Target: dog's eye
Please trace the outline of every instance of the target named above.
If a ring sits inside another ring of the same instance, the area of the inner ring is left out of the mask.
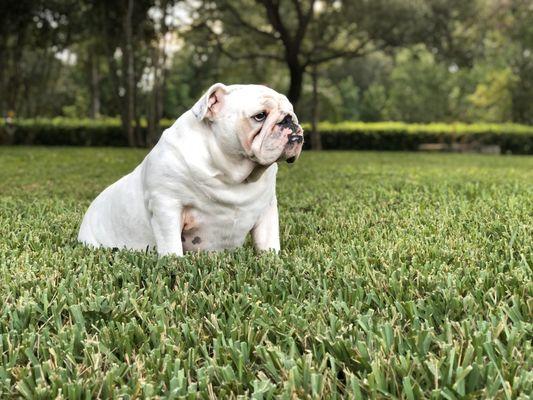
[[[258,122],[260,122],[264,121],[267,116],[267,114],[266,112],[262,112],[253,116],[252,118]]]

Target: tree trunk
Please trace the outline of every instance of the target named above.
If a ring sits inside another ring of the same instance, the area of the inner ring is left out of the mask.
[[[5,53],[6,53],[3,49],[4,46],[3,43],[0,43],[0,93],[6,93],[7,81],[5,75],[7,75],[7,71],[5,59]],[[7,108],[6,99],[4,95],[0,95],[0,119],[8,112]],[[4,38],[0,39],[1,40]]]
[[[159,5],[163,12],[160,22],[160,28],[156,36],[156,43],[152,50],[152,64],[154,76],[154,84],[150,98],[149,111],[150,118],[149,123],[149,127],[147,141],[147,145],[151,147],[156,144],[160,135],[160,121],[163,115],[164,102],[164,98],[166,87],[166,77],[167,73],[166,66],[167,55],[166,50],[166,40],[165,36],[168,32],[168,26],[166,22],[168,11],[169,1],[162,1]]]
[[[138,97],[138,90],[135,84],[134,89],[133,103],[134,105],[133,111],[133,115],[135,123],[134,130],[135,142],[135,146],[142,147],[146,146],[146,137],[145,133],[142,128],[141,124],[140,115],[138,108],[139,104]]]
[[[300,65],[298,61],[292,61],[288,63],[290,75],[290,84],[288,94],[287,96],[289,100],[293,105],[296,109],[296,107],[301,95],[303,83],[303,79],[305,68]]]
[[[159,48],[157,44],[152,50],[152,64],[154,79],[152,91],[149,99],[148,120],[147,145],[151,147],[155,144],[157,136],[158,125],[158,94],[159,86],[158,88],[159,52]]]
[[[319,109],[318,86],[318,77],[317,66],[313,65],[311,74],[312,78],[312,120],[311,143],[311,148],[314,150],[322,150],[321,134],[320,134],[318,126],[319,116]]]
[[[91,51],[90,58],[90,63],[91,73],[90,81],[91,103],[89,115],[91,119],[97,119],[100,115],[100,107],[101,103],[100,98],[100,85],[99,87],[100,80],[98,60],[97,56]]]
[[[161,133],[160,121],[163,116],[164,110],[164,97],[166,92],[167,80],[167,70],[165,65],[167,57],[164,49],[162,59],[159,78],[157,95],[155,99],[156,101],[156,108],[155,106],[156,114],[156,121],[155,125],[156,133],[155,139],[152,145],[155,145]]]
[[[8,112],[9,111],[15,112],[15,115],[19,115],[19,97],[23,84],[22,78],[23,74],[18,72],[18,69],[23,57],[23,51],[24,47],[23,45],[26,41],[26,34],[22,32],[18,35],[16,35],[16,40],[14,44],[8,48],[8,55],[6,64],[7,66],[7,75],[6,79],[7,87],[6,91],[2,95],[6,96],[5,100]]]
[[[156,144],[160,133],[161,106],[160,97],[161,99],[160,89],[160,85],[156,82],[154,85],[150,98],[150,118],[148,135],[147,140],[147,145],[151,147]]]
[[[133,121],[135,117],[135,102],[135,81],[132,36],[132,19],[134,0],[128,0],[127,10],[124,21],[124,25],[125,43],[123,56],[124,62],[126,78],[125,99],[124,127],[128,140],[129,147],[134,147],[137,145],[136,141],[136,137],[133,125]]]
[[[123,95],[121,95],[121,89],[125,86],[123,76],[125,74],[119,74],[119,68],[118,64],[115,59],[112,52],[108,46],[108,53],[106,58],[107,60],[110,72],[109,75],[111,79],[110,80],[115,96],[118,101],[117,104],[120,111],[120,116],[121,124],[124,134],[127,134],[126,125],[127,127],[127,121],[126,102]],[[124,58],[123,56],[122,65],[122,71],[124,71]]]
[[[147,134],[146,143],[148,147],[153,147],[154,143],[154,139],[156,130],[155,125],[155,118],[154,100],[153,96],[154,95],[150,96],[149,101],[147,113]]]

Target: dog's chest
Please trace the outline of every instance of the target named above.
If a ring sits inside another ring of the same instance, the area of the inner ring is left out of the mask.
[[[193,206],[185,207],[182,220],[183,226],[181,238],[184,251],[211,250],[219,250],[236,248],[243,245],[247,235],[254,226],[270,202],[264,195],[246,204],[218,204],[214,202],[210,204],[203,204],[199,206]]]

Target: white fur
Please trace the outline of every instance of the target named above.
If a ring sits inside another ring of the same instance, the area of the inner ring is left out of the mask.
[[[258,250],[280,250],[277,203],[275,189],[277,166],[275,162],[285,156],[299,155],[300,148],[288,147],[286,138],[280,139],[280,130],[271,128],[284,115],[289,114],[297,121],[290,104],[285,97],[266,87],[253,85],[240,85],[226,86],[217,83],[211,87],[192,109],[182,115],[169,129],[165,130],[160,140],[135,170],[108,187],[92,202],[81,224],[78,240],[89,245],[143,250],[156,247],[159,254],[183,255],[183,251],[231,249],[242,245],[249,231]],[[270,124],[265,123],[248,150],[241,145],[246,135],[237,131],[242,121],[260,110],[265,101],[270,101]]]

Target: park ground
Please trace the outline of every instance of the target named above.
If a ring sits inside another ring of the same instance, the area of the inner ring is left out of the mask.
[[[306,152],[294,166],[281,165],[278,180],[282,250],[280,256],[254,254],[248,242],[243,249],[217,254],[189,254],[183,258],[158,259],[154,253],[87,249],[76,242],[77,228],[90,201],[107,185],[131,170],[145,156],[146,150],[117,149],[0,147],[0,398],[184,397],[219,398],[238,397],[333,398],[337,397],[412,398],[527,398],[533,389],[532,322],[533,157],[406,153]]]

